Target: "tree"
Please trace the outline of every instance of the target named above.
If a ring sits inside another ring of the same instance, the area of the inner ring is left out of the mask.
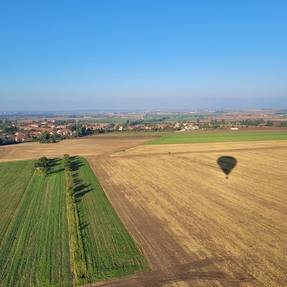
[[[42,133],[39,139],[40,143],[48,143],[50,138],[50,134],[46,131],[43,133]]]
[[[52,135],[47,131],[44,132],[44,134],[43,132],[39,138],[39,142],[42,143],[55,143],[56,141],[56,136],[52,134]]]
[[[273,126],[273,121],[268,120],[266,123],[266,126]]]
[[[49,169],[49,161],[47,157],[44,156],[42,157],[36,162],[35,163],[34,165],[36,169],[45,174],[47,174]]]

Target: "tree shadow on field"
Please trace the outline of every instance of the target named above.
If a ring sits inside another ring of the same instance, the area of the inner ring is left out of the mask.
[[[48,159],[48,174],[53,174],[64,171],[64,168],[60,167],[59,169],[59,167],[61,164],[61,159],[59,158],[50,158],[52,159]]]
[[[91,184],[84,183],[81,179],[77,177],[78,178],[74,178],[74,185],[75,183],[74,190],[74,194],[75,202],[79,202],[82,198],[84,195],[93,190],[91,187]]]
[[[93,190],[91,184],[85,182],[81,179],[80,174],[80,168],[85,165],[84,164],[81,159],[77,156],[71,156],[70,159],[70,165],[73,181],[73,195],[74,203],[76,204],[79,217],[79,227],[80,231],[82,231],[87,228],[89,224],[86,220],[85,214],[80,203],[83,199],[86,194]]]
[[[52,159],[48,159],[49,168],[50,167],[54,167],[59,165],[61,161],[61,159],[59,158],[50,158]]]
[[[226,177],[227,180],[228,178],[228,177],[231,172],[235,167],[237,164],[237,159],[235,157],[229,156],[221,156],[217,159],[217,163],[221,169],[224,173]]]
[[[84,166],[84,165],[80,159],[80,158],[76,156],[72,156],[71,158],[70,156],[71,163],[71,167],[73,179],[74,187],[74,197],[77,203],[78,202],[79,202],[84,195],[93,190],[91,187],[91,184],[88,184],[83,181],[80,177],[79,172],[80,167]]]
[[[78,171],[80,167],[84,165],[81,161],[79,157],[77,156],[71,156],[70,158],[71,164],[71,168],[73,172]]]

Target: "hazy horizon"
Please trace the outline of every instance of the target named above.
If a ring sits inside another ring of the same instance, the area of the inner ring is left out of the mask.
[[[287,4],[283,1],[242,1],[238,2],[222,1],[128,1],[51,1],[44,3],[36,1],[13,1],[0,4],[0,34],[1,38],[0,53],[0,111],[46,111],[95,109],[100,110],[185,109],[243,109],[266,108],[287,108],[287,40],[285,36],[287,24]]]
[[[160,103],[153,100],[151,103],[144,99],[137,99],[137,103],[141,102],[141,104],[136,105],[131,104],[129,100],[116,105],[111,104],[116,100],[108,100],[112,103],[109,105],[107,104],[97,105],[99,104],[91,105],[84,105],[80,106],[77,104],[72,104],[66,105],[64,101],[56,106],[50,105],[47,103],[33,109],[29,103],[22,105],[18,108],[5,108],[7,109],[0,108],[0,112],[49,112],[84,111],[120,111],[154,111],[158,110],[163,111],[186,111],[209,110],[241,110],[264,109],[287,109],[287,98],[278,98],[274,99],[266,98],[258,100],[259,99],[247,99],[243,102],[241,98],[232,99],[226,98],[221,98],[216,104],[216,98],[208,101],[199,99],[195,100],[185,99],[172,100],[173,104],[169,101],[164,100]],[[214,104],[211,104],[212,100]]]

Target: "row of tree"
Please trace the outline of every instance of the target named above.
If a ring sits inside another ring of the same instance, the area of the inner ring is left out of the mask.
[[[74,276],[74,280],[77,286],[78,285],[86,281],[88,271],[87,270],[84,252],[84,247],[82,239],[80,224],[80,220],[76,204],[75,193],[75,184],[73,176],[73,163],[71,158],[68,154],[64,154],[64,162],[65,172],[67,191],[66,204],[67,202],[67,214],[69,234],[69,239],[70,253],[72,265],[72,271]]]

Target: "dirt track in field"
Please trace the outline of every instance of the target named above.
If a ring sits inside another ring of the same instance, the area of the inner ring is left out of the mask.
[[[163,269],[144,273],[118,280],[114,280],[90,286],[99,286],[106,287],[110,286],[117,287],[123,287],[125,286],[130,287],[134,286],[145,287],[174,286],[208,286],[203,284],[205,282],[211,286],[221,286],[240,287],[242,283],[250,282],[254,280],[253,276],[248,276],[238,273],[237,278],[233,278],[227,273],[220,271],[201,271],[214,263],[219,263],[228,260],[228,258],[225,259],[221,258],[213,258],[211,259],[206,259],[190,262],[190,263],[175,265],[171,268]],[[221,285],[210,285],[211,281],[217,282]]]
[[[96,286],[215,286],[269,286],[286,286],[287,278],[287,200],[286,185],[287,163],[287,141],[266,142],[195,144],[151,146],[139,146],[123,152],[119,152],[107,157],[89,157],[91,162],[113,204],[130,231],[142,247],[151,264],[153,271],[123,279],[97,284]],[[218,157],[224,155],[231,155],[237,159],[238,164],[227,181],[216,162]]]

